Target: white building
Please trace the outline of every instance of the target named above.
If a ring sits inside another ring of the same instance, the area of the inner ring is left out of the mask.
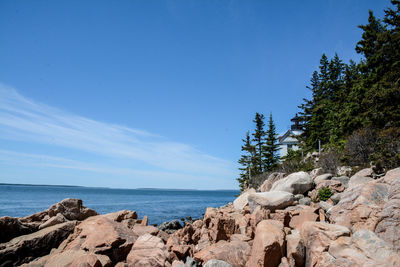
[[[299,124],[299,119],[296,113],[296,116],[290,120],[294,123],[291,125],[291,129],[288,130],[284,135],[279,137],[280,156],[281,158],[287,155],[288,151],[291,150],[299,150],[299,145],[298,147],[299,142],[297,138],[295,138],[303,133]]]

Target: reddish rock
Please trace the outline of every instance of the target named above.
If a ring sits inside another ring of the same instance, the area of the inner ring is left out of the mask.
[[[381,238],[387,242],[395,249],[400,253],[400,177],[391,183],[388,198],[388,202],[386,202],[381,213],[381,217],[375,229],[375,233]]]
[[[147,233],[155,236],[159,233],[159,229],[153,226],[146,226],[138,224],[136,224],[131,228],[133,233],[138,237]]]
[[[169,254],[164,244],[160,238],[153,236],[149,234],[146,234],[139,237],[136,241],[128,255],[126,261],[129,267],[134,267],[138,266],[145,267],[164,267],[167,263],[169,258]]]
[[[309,221],[317,221],[319,217],[318,214],[315,213],[315,209],[307,206],[304,206],[302,209],[295,212],[292,212],[290,221],[289,225],[292,229],[296,229],[300,230],[303,223]]]
[[[317,257],[323,252],[327,250],[330,244],[335,240],[342,236],[350,236],[350,230],[343,226],[325,223],[323,222],[305,222],[302,226],[301,233],[301,237],[303,241],[306,248],[306,262],[305,266],[308,267],[312,266],[316,266],[317,261]]]
[[[353,266],[400,266],[400,255],[393,250],[387,243],[380,239],[372,232],[368,230],[362,229],[354,233],[352,237],[341,237],[331,243],[328,252],[331,255],[336,259],[341,259],[348,262]]]
[[[44,223],[39,226],[39,229],[41,229],[54,225],[62,223],[67,221],[67,219],[60,213],[59,212],[56,216],[52,217],[49,219]]]
[[[250,267],[273,266],[278,266],[281,260],[280,260],[284,255],[285,234],[283,230],[283,225],[281,222],[272,220],[264,220],[258,224],[256,231],[254,240],[249,261],[247,262],[246,266]]]
[[[351,228],[355,231],[362,228],[374,231],[381,217],[381,212],[383,207],[387,200],[389,193],[389,187],[387,184],[379,183],[373,181],[360,186],[351,188],[342,193],[340,202],[329,210],[329,218],[331,222]]]
[[[126,227],[125,225],[101,216],[98,216],[87,219],[76,227],[74,233],[69,237],[63,250],[81,250],[92,253],[106,255],[110,258],[113,263],[116,263],[125,259],[137,237],[132,230]]]
[[[6,243],[0,244],[0,263],[7,263],[15,266],[32,261],[34,259],[46,255],[54,248],[58,247],[62,241],[68,237],[73,231],[76,225],[76,221],[68,222],[48,227],[33,233],[27,235],[23,235],[15,238]]]
[[[51,206],[48,210],[48,215],[51,217],[55,216],[59,213],[60,213],[68,220],[83,220],[91,216],[93,216],[97,215],[97,212],[91,209],[87,208],[82,205],[82,200],[78,199],[67,198]]]
[[[305,247],[300,235],[299,231],[294,230],[292,233],[286,236],[286,249],[288,261],[290,264],[290,266],[295,266],[297,267],[304,266],[305,260]]]
[[[205,263],[212,259],[222,260],[230,264],[234,267],[240,267],[245,265],[250,255],[251,248],[249,244],[246,242],[235,241],[229,242],[222,240],[194,254],[194,259],[200,262]]]
[[[141,221],[141,225],[147,226],[148,224],[148,217],[146,216],[145,215]]]

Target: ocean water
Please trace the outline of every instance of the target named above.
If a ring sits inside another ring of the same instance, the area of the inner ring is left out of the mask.
[[[83,200],[83,205],[96,211],[101,214],[113,212],[125,209],[137,211],[139,218],[148,215],[150,224],[157,224],[175,219],[185,218],[190,215],[193,219],[202,217],[207,207],[217,207],[222,206],[234,200],[239,191],[233,190],[217,190],[213,191],[193,190],[173,190],[151,189],[117,189],[82,187],[51,186],[13,185],[0,185],[0,216],[22,217],[47,209],[53,204],[67,198],[78,198]]]

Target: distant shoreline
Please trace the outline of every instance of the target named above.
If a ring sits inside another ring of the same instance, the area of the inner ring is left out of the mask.
[[[54,187],[58,187],[79,188],[97,188],[102,189],[129,190],[147,190],[172,191],[239,191],[239,189],[185,189],[165,188],[121,188],[101,187],[82,186],[76,185],[59,185],[39,184],[25,184],[5,183],[0,183],[0,186],[35,186],[40,187],[38,186]]]

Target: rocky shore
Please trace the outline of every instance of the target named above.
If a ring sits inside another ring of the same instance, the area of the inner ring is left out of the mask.
[[[99,216],[95,210],[84,207],[80,199],[66,199],[53,205],[47,210],[22,218],[0,217],[0,266],[74,266],[78,267],[91,266],[95,267],[108,266],[172,266],[176,267],[203,266],[211,267],[304,266],[400,266],[400,168],[389,171],[384,175],[377,175],[369,168],[360,171],[350,177],[322,173],[320,168],[309,173],[301,172],[289,174],[273,173],[260,188],[246,190],[232,203],[219,208],[207,208],[203,219],[186,221],[183,226],[177,221],[164,223],[157,227],[148,225],[147,217],[139,219],[135,211],[124,210]],[[322,201],[318,192],[329,187],[332,196]]]

